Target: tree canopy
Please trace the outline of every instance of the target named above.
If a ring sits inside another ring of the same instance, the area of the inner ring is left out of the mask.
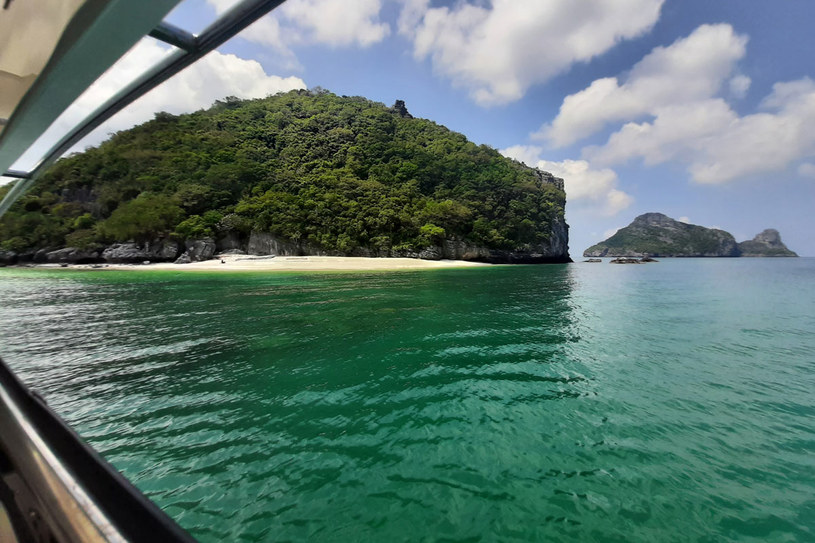
[[[69,246],[86,247],[120,241],[174,237],[182,240],[262,230],[290,240],[303,240],[329,251],[349,252],[359,247],[417,250],[454,236],[490,248],[516,250],[546,241],[552,221],[563,220],[565,194],[553,184],[543,182],[534,170],[429,120],[413,118],[401,111],[360,97],[342,97],[320,90],[296,91],[244,102],[229,96],[208,109],[185,115],[157,114],[153,120],[115,135],[99,146],[60,160],[0,221],[0,248],[18,251]]]

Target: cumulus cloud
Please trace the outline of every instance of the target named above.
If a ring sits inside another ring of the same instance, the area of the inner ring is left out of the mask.
[[[242,98],[258,98],[277,93],[306,87],[305,81],[297,77],[283,77],[267,74],[258,62],[240,58],[234,55],[214,51],[138,100],[110,119],[82,141],[74,150],[97,144],[104,140],[109,133],[129,128],[152,118],[155,112],[164,111],[176,114],[194,111],[211,105],[215,100],[230,96]],[[143,72],[146,67],[160,61],[170,54],[171,50],[147,37],[141,41],[72,104],[14,166],[28,170],[55,141],[113,95],[125,84],[133,80]]]
[[[578,207],[589,207],[601,214],[607,216],[613,216],[630,206],[633,202],[633,198],[617,188],[618,180],[617,174],[612,169],[593,169],[586,160],[566,160],[559,162],[547,161],[539,158],[542,148],[535,146],[527,146],[519,145],[507,148],[500,151],[503,155],[520,161],[529,166],[550,172],[557,177],[564,178],[565,189],[569,203]]]
[[[733,77],[729,82],[730,93],[734,98],[741,99],[745,97],[751,85],[751,78],[741,74]]]
[[[247,40],[273,48],[276,52],[285,54],[287,57],[293,55],[286,45],[282,35],[282,31],[278,19],[269,15],[259,19],[240,33],[240,36]],[[206,0],[215,10],[217,15],[221,15],[236,4],[240,0]]]
[[[289,0],[242,32],[239,36],[250,41],[271,47],[282,56],[286,66],[296,65],[296,58],[286,43],[320,43],[335,47],[355,45],[365,47],[383,40],[390,32],[390,25],[379,21],[379,16],[382,6],[382,0],[355,0],[352,5],[343,0]],[[236,4],[238,0],[206,0],[220,14]]]
[[[648,31],[658,19],[663,0],[622,0],[614,2],[603,0],[496,0],[490,2],[458,2],[452,7],[431,7],[427,0],[403,0],[404,7],[399,22],[399,32],[414,41],[414,54],[417,59],[430,58],[435,70],[470,90],[471,96],[481,105],[501,104],[520,99],[531,85],[544,82],[578,62],[584,62],[604,53],[622,40],[637,37]]]
[[[617,164],[633,158],[641,158],[647,166],[673,160],[680,160],[686,164],[693,180],[702,183],[716,184],[758,174],[781,171],[800,160],[815,156],[815,133],[810,128],[815,122],[815,82],[808,78],[790,82],[776,83],[771,94],[763,101],[759,112],[741,117],[721,99],[711,99],[659,109],[653,122],[629,123],[611,136],[605,146],[585,148],[583,155],[603,166]]]
[[[798,174],[804,177],[807,177],[815,179],[815,164],[806,162],[808,163],[802,163],[798,168]]]
[[[633,66],[624,82],[615,77],[597,79],[583,90],[565,98],[555,119],[536,135],[554,146],[570,145],[609,126],[618,126],[603,145],[585,147],[581,155],[595,167],[610,167],[637,158],[648,166],[674,161],[685,165],[691,178],[698,183],[717,184],[755,175],[783,171],[802,161],[815,157],[815,131],[807,129],[815,123],[815,83],[809,78],[775,84],[771,93],[764,99],[755,113],[739,116],[725,97],[737,99],[745,96],[751,85],[750,77],[737,72],[739,61],[745,57],[748,37],[735,33],[730,24],[701,25],[689,35],[666,47],[658,47]]]
[[[734,32],[730,24],[701,25],[690,35],[666,47],[657,47],[634,66],[623,84],[615,77],[597,79],[587,88],[565,98],[555,119],[535,136],[556,147],[569,145],[593,134],[610,123],[637,119],[649,115],[656,115],[664,108],[710,98],[716,95],[726,81],[730,80],[730,91],[745,93],[749,85],[750,79],[744,76],[730,79],[738,61],[745,56],[747,38]]]
[[[390,25],[378,21],[382,5],[380,0],[355,0],[351,6],[346,0],[292,0],[282,5],[281,10],[282,18],[308,32],[308,40],[335,46],[357,45],[365,47],[381,41],[390,33]]]

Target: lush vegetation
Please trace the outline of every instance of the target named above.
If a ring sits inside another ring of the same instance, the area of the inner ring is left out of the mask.
[[[705,228],[701,226],[682,223],[660,214],[646,214],[636,218],[629,226],[619,230],[608,239],[587,249],[584,253],[585,256],[624,256],[641,254],[655,256],[739,256],[737,245],[732,235],[722,230]]]
[[[349,252],[358,247],[414,250],[434,244],[446,237],[460,237],[491,248],[522,249],[547,241],[552,220],[562,220],[566,195],[524,166],[428,120],[415,119],[360,97],[341,97],[320,90],[297,91],[248,102],[226,97],[207,110],[179,116],[159,112],[152,121],[117,134],[97,148],[60,160],[0,221],[0,248],[19,252],[39,248],[77,247],[90,248],[117,241],[214,237],[230,232],[245,236],[252,231],[268,232],[290,240],[303,240],[330,251]]]
[[[798,256],[796,253],[790,250],[779,241],[779,246],[775,246],[768,244],[752,240],[739,243],[739,251],[746,256],[784,257],[793,257]]]

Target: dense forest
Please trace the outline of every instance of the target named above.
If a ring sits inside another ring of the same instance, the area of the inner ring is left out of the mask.
[[[565,196],[561,184],[549,182],[538,172],[428,120],[413,118],[399,101],[393,108],[359,97],[341,97],[319,90],[291,92],[256,100],[223,99],[209,109],[182,115],[159,113],[147,123],[116,134],[97,147],[62,159],[0,220],[0,249],[22,253],[44,248],[98,248],[117,241],[186,240],[265,232],[293,242],[300,240],[337,254],[351,254],[360,246],[383,252],[415,251],[453,237],[493,249],[524,250],[548,242],[554,222],[563,223]],[[0,187],[1,197],[8,187]]]

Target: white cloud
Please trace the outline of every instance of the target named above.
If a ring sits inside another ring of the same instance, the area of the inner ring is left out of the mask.
[[[604,231],[603,236],[603,240],[606,240],[611,237],[619,231],[622,227],[618,227],[616,228],[612,228]]]
[[[279,22],[275,17],[268,15],[259,19],[254,23],[242,31],[239,35],[243,38],[273,48],[279,52],[285,52],[286,56],[292,54],[285,44]],[[221,15],[236,4],[239,0],[206,0],[215,10],[217,15]]]
[[[279,54],[283,55],[283,66],[287,67],[298,66],[296,57],[286,44],[297,43],[317,43],[326,44],[334,47],[355,45],[363,47],[369,46],[382,40],[390,33],[390,25],[379,21],[379,16],[382,6],[382,0],[356,0],[351,4],[343,0],[289,0],[281,6],[259,20],[241,33],[240,37],[259,44],[271,47]],[[206,0],[220,14],[236,4],[238,0]]]
[[[815,156],[815,133],[810,128],[815,122],[815,83],[809,77],[797,81],[775,84],[772,92],[762,103],[760,112],[740,117],[722,99],[710,99],[659,109],[653,122],[627,124],[611,136],[605,145],[583,149],[585,156],[601,165],[611,165],[621,163],[633,158],[641,158],[647,166],[679,159],[686,164],[693,180],[702,183],[716,184],[758,174],[781,171],[800,160]]]
[[[233,55],[214,51],[127,107],[98,128],[81,142],[74,150],[97,144],[104,140],[109,133],[125,129],[152,118],[155,112],[164,111],[176,114],[193,111],[210,106],[215,100],[230,96],[242,98],[256,98],[300,88],[306,88],[304,81],[296,77],[283,77],[266,74],[261,65],[256,61],[243,59]],[[29,169],[36,161],[55,141],[118,91],[125,82],[130,82],[143,72],[145,68],[165,58],[171,50],[146,37],[141,41],[73,103],[14,166],[18,168]]]
[[[745,97],[751,85],[751,78],[744,75],[735,75],[729,82],[730,93],[734,98],[741,99]]]
[[[569,204],[579,207],[588,207],[605,216],[613,216],[630,206],[633,202],[633,198],[617,188],[618,179],[616,173],[610,169],[593,169],[586,160],[566,160],[559,162],[547,161],[539,158],[542,149],[540,147],[519,145],[500,150],[502,154],[520,161],[532,167],[536,167],[564,179],[565,190]]]
[[[584,62],[604,53],[621,41],[639,36],[648,31],[658,19],[663,0],[623,0],[612,2],[601,0],[496,0],[490,2],[458,2],[452,7],[431,8],[426,0],[403,0],[404,6],[399,25],[400,32],[414,40],[414,54],[417,59],[430,58],[436,71],[452,79],[455,84],[467,87],[475,101],[482,105],[502,104],[521,98],[531,85],[544,82],[567,69],[576,62]]]
[[[557,116],[551,124],[544,126],[536,136],[557,147],[566,146],[595,133],[609,123],[636,119],[648,115],[656,115],[664,108],[710,98],[716,95],[735,69],[736,63],[745,55],[747,37],[735,34],[730,24],[701,25],[689,36],[676,41],[668,47],[658,47],[633,66],[624,84],[614,77],[595,80],[589,87],[564,99]],[[731,89],[746,92],[750,79],[743,76],[730,80]]]
[[[682,216],[678,218],[678,221],[683,223],[690,224],[691,224],[691,221],[689,217],[687,216]]]
[[[315,42],[336,46],[358,45],[364,47],[379,42],[390,33],[389,25],[378,20],[382,5],[380,0],[356,0],[352,3],[342,0],[289,0],[280,9],[283,19],[308,32],[308,39]]]
[[[809,129],[815,122],[815,82],[808,78],[775,84],[772,93],[764,99],[757,112],[741,116],[734,110],[723,95],[738,99],[745,96],[751,85],[750,77],[737,73],[737,64],[746,54],[747,37],[735,33],[729,24],[701,25],[689,35],[666,47],[657,47],[634,66],[623,83],[616,78],[597,79],[583,90],[565,98],[558,114],[551,124],[545,125],[537,135],[555,146],[568,145],[593,134],[610,124],[618,126],[603,145],[584,147],[581,155],[595,167],[609,167],[639,158],[647,167],[672,161],[684,164],[693,180],[700,183],[717,184],[741,178],[786,170],[795,164],[815,157],[815,132]]]
[[[406,36],[413,36],[416,28],[421,22],[430,5],[430,0],[401,0],[403,5],[397,24],[399,33]]]
[[[653,123],[627,123],[617,132],[611,135],[606,144],[600,147],[587,147],[583,152],[586,157],[600,164],[607,165],[622,163],[632,158],[639,157],[649,166],[677,159],[692,160],[693,155],[701,151],[717,137],[728,124],[736,121],[735,114],[721,98],[660,108]]]
[[[815,164],[811,163],[802,163],[798,168],[798,174],[804,177],[807,177],[815,179]]]

